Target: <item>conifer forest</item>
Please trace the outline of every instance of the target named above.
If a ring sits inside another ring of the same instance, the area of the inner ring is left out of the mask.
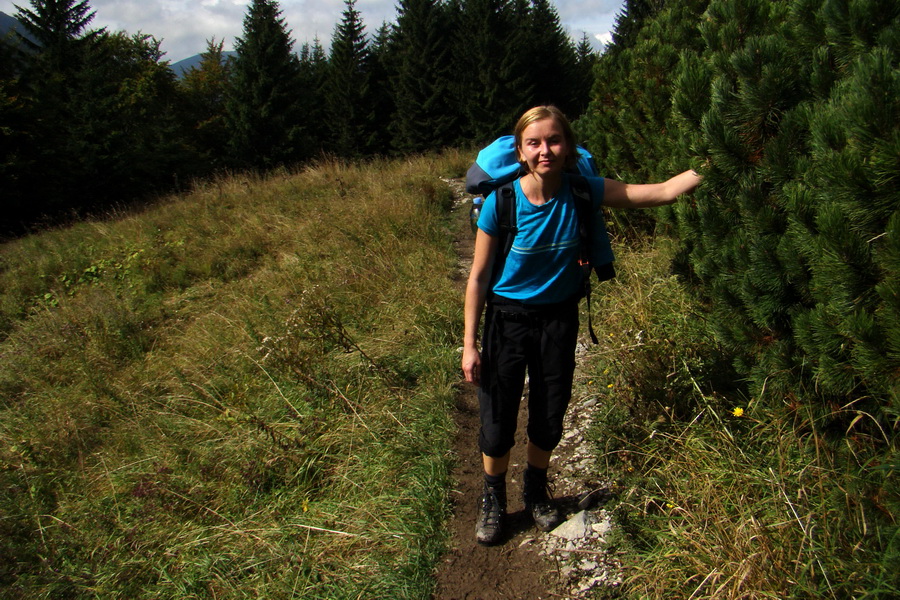
[[[546,0],[527,1],[487,0],[452,1],[404,0],[398,3],[396,23],[365,25],[352,0],[348,0],[326,51],[320,40],[297,47],[276,0],[250,1],[233,57],[226,61],[222,41],[208,40],[201,65],[178,79],[161,55],[159,42],[153,35],[92,29],[93,12],[88,0],[34,0],[16,16],[30,36],[13,35],[0,43],[0,112],[4,220],[12,226],[65,215],[92,213],[117,203],[171,190],[190,180],[224,170],[263,170],[294,165],[326,155],[347,159],[418,152],[486,139],[508,130],[522,108],[541,102],[558,104],[575,118],[586,106],[595,56],[586,40],[576,46],[564,32],[554,7]]]

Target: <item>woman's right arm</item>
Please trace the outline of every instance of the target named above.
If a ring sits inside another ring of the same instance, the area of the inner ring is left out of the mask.
[[[465,322],[462,367],[467,382],[478,384],[480,380],[481,355],[478,346],[478,331],[490,283],[494,258],[498,244],[498,239],[479,229],[476,234],[473,263],[469,276],[466,289],[464,315]]]

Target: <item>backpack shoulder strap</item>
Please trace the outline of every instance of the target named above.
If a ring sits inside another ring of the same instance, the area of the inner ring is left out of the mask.
[[[590,267],[590,247],[592,242],[593,214],[593,206],[590,185],[583,176],[570,173],[569,177],[572,194],[574,198],[580,238],[580,251],[582,264]]]
[[[592,326],[590,301],[591,297],[591,284],[590,277],[593,266],[591,262],[591,254],[592,234],[594,219],[590,185],[583,176],[572,173],[569,177],[572,194],[574,199],[580,240],[580,252],[579,263],[583,270],[583,276],[584,294],[588,316],[588,330],[593,343],[597,344],[598,340]]]
[[[496,191],[496,210],[498,218],[500,231],[500,247],[501,251],[497,256],[504,258],[509,254],[516,234],[518,232],[517,225],[516,200],[513,184],[510,182],[499,186]]]

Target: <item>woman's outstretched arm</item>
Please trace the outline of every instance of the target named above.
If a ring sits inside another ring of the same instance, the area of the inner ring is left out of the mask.
[[[695,171],[689,170],[675,176],[664,182],[651,184],[629,184],[605,178],[603,205],[613,208],[649,208],[673,203],[679,195],[693,191],[702,179]]]

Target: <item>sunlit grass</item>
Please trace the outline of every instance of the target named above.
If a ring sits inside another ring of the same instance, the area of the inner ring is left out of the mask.
[[[600,346],[590,349],[583,389],[602,398],[604,408],[593,428],[600,465],[617,483],[618,499],[615,508],[623,531],[614,546],[627,570],[621,595],[631,598],[894,598],[900,588],[900,537],[897,530],[896,431],[874,440],[861,431],[828,432],[821,407],[801,406],[796,400],[765,395],[749,398],[723,350],[715,342],[702,312],[679,280],[670,273],[671,247],[663,238],[652,245],[619,249],[619,278],[597,289],[594,319],[604,333]]]
[[[439,176],[459,175],[460,157],[449,156],[351,166],[327,163],[301,173],[280,173],[264,179],[237,176],[198,185],[195,191],[136,214],[27,237],[3,246],[0,363],[0,583],[4,597],[110,597],[421,598],[430,590],[430,569],[442,547],[449,472],[447,448],[452,430],[449,413],[457,359],[447,334],[461,328],[461,307],[450,282],[457,263],[445,232],[450,196]]]

